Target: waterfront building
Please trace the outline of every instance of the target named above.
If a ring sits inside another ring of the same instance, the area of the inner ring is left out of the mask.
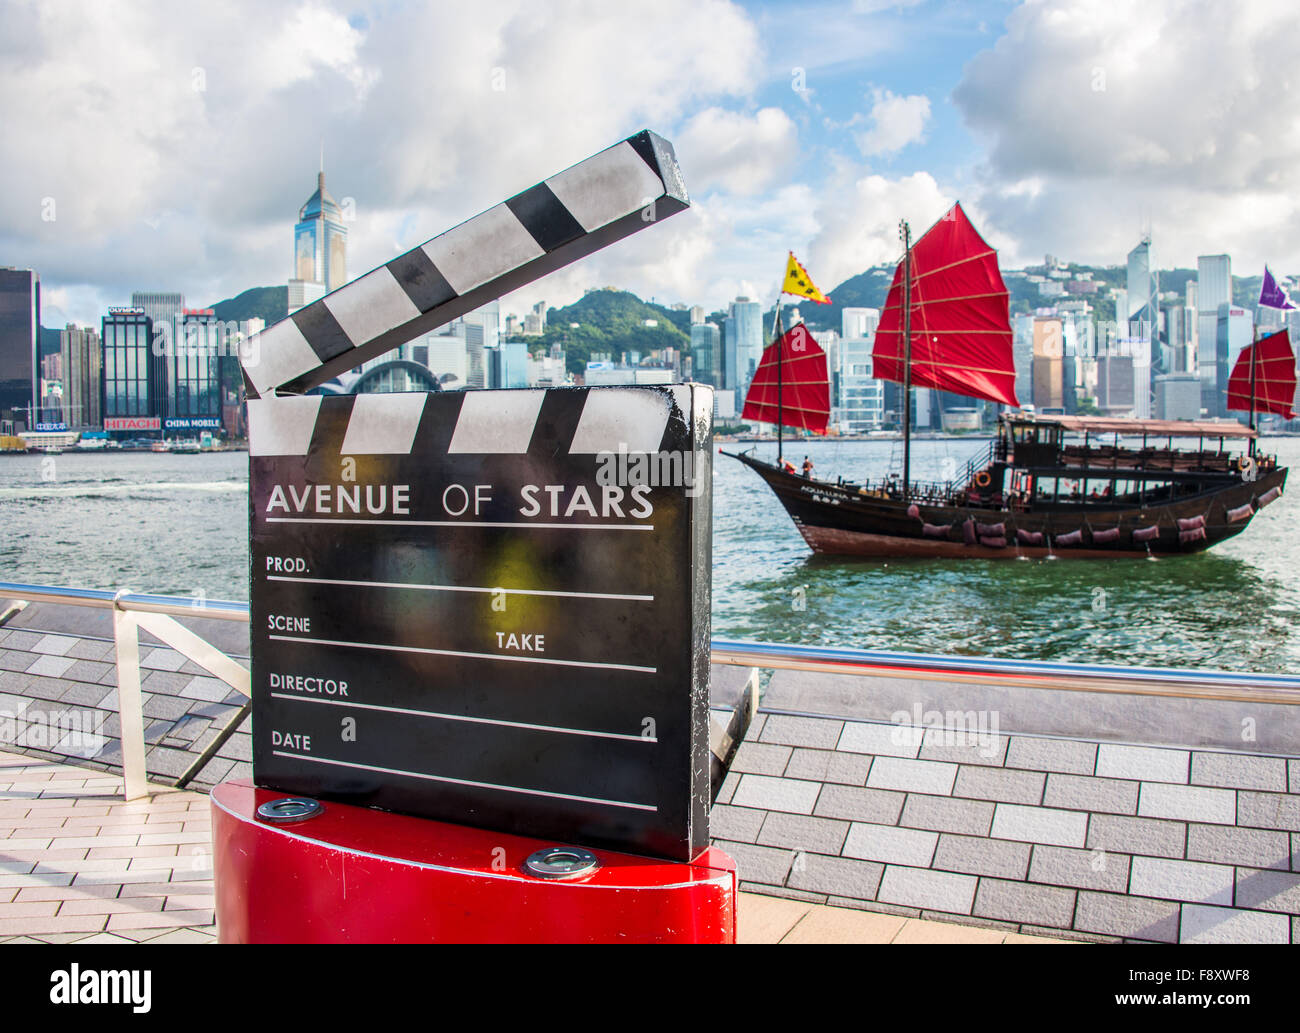
[[[1199,256],[1195,300],[1197,315],[1196,325],[1197,341],[1197,367],[1201,380],[1202,397],[1201,406],[1206,415],[1215,416],[1220,411],[1217,400],[1218,388],[1217,349],[1218,317],[1219,306],[1232,303],[1230,256],[1223,254]]]
[[[863,338],[873,336],[879,321],[879,310],[868,308],[852,307],[843,309],[841,313],[841,334],[843,338]]]
[[[171,352],[162,356],[165,373],[165,400],[162,413],[163,430],[186,436],[185,431],[220,430],[222,426],[222,359],[230,349],[222,336],[222,328],[213,309],[183,309]]]
[[[1032,345],[1032,394],[1036,409],[1041,412],[1061,413],[1065,411],[1064,336],[1064,322],[1059,316],[1040,316],[1034,318]]]
[[[1251,343],[1254,330],[1252,311],[1227,303],[1219,305],[1212,342],[1213,350],[1207,361],[1203,346],[1201,369],[1202,405],[1208,417],[1227,417],[1235,415],[1227,410],[1227,387],[1230,374],[1243,348]]]
[[[1013,349],[1013,360],[1016,374],[1017,396],[1024,405],[1034,405],[1032,367],[1035,316],[1031,314],[1020,314],[1012,317]]]
[[[160,431],[165,390],[165,355],[155,354],[153,347],[153,323],[141,306],[110,308],[101,321],[103,355],[101,408],[105,430],[129,437]]]
[[[102,348],[98,333],[92,328],[83,328],[68,323],[60,334],[60,349],[62,372],[63,421],[69,429],[83,430],[88,429],[98,430],[102,428],[101,391],[102,369]]]
[[[181,292],[143,291],[132,292],[130,307],[141,308],[150,319],[155,332],[174,333],[178,328],[184,308],[184,296]]]
[[[324,284],[312,281],[307,281],[294,278],[288,281],[287,290],[287,312],[290,314],[324,297],[326,289]]]
[[[528,386],[528,352],[526,342],[506,341],[495,346],[484,349],[488,378],[488,386],[494,389],[524,388]]]
[[[1155,418],[1163,420],[1194,420],[1199,418],[1201,405],[1199,379],[1195,374],[1183,372],[1158,375],[1155,379]]]
[[[706,312],[702,306],[696,305],[689,308],[690,325],[693,326],[705,323]]]
[[[40,276],[31,269],[0,268],[0,433],[16,433],[29,428],[35,421],[35,408],[38,403],[38,372],[40,325]]]
[[[322,285],[325,292],[335,290],[347,282],[346,265],[347,230],[343,220],[342,210],[326,189],[324,174],[322,169],[318,174],[317,188],[301,208],[294,232],[294,279]]]

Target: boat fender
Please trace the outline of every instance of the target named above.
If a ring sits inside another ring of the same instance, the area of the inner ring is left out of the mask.
[[[1054,536],[1054,543],[1059,546],[1070,546],[1082,544],[1083,537],[1081,528],[1068,533]]]
[[[976,521],[972,518],[963,522],[962,527],[962,533],[965,544],[973,546],[976,542]]]
[[[950,529],[950,525],[934,525],[924,521],[922,530],[924,536],[936,538],[947,538]]]
[[[1189,518],[1178,518],[1177,523],[1180,531],[1187,531],[1199,528],[1203,528],[1205,524],[1205,519],[1204,514]]]
[[[1274,487],[1259,497],[1257,503],[1260,508],[1268,505],[1282,495],[1280,487]]]
[[[981,537],[1001,537],[1005,536],[1005,523],[1000,522],[996,524],[977,524],[977,531]]]
[[[1044,540],[1044,536],[1042,532],[1033,532],[1023,529],[1018,529],[1016,533],[1019,542],[1026,545],[1042,545]]]
[[[1254,511],[1251,504],[1248,503],[1242,506],[1227,510],[1226,515],[1227,520],[1231,523],[1247,519],[1252,516]]]
[[[991,482],[991,476],[987,470],[981,470],[974,476],[974,484],[980,488],[986,488],[990,486]]]
[[[1180,542],[1185,543],[1207,538],[1206,537],[1205,527],[1202,526],[1187,530],[1180,530],[1179,535]]]
[[[1093,531],[1092,536],[1093,543],[1109,543],[1118,541],[1120,537],[1120,528],[1112,528],[1104,530]]]
[[[920,513],[919,506],[914,503],[908,506],[907,513],[908,517],[915,519],[920,519]]]
[[[979,540],[981,545],[991,548],[1005,548],[1007,543],[1005,536],[995,536],[991,537],[981,536]]]
[[[1150,525],[1145,527],[1134,529],[1132,533],[1133,540],[1145,542],[1158,538],[1160,530],[1158,525]]]

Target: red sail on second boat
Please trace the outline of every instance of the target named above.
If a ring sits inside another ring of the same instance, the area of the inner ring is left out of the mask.
[[[1283,329],[1247,346],[1241,352],[1228,382],[1227,395],[1227,408],[1233,410],[1275,413],[1287,419],[1295,418],[1293,407],[1297,386],[1295,357],[1287,330]],[[1254,364],[1254,388],[1252,405],[1251,372],[1252,360]]]
[[[826,354],[802,323],[783,333],[781,339],[765,348],[744,402],[742,418],[825,433],[829,422],[830,396]],[[781,365],[778,373],[778,353]]]
[[[958,203],[913,245],[911,252],[911,386],[930,388],[1018,407],[1007,289],[1000,274],[995,251],[980,237]],[[904,263],[899,263],[875,334],[874,377],[904,384],[903,311],[902,289]]]

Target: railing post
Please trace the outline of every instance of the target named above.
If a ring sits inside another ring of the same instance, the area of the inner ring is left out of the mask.
[[[122,590],[114,596],[113,611],[118,691],[118,704],[124,780],[124,800],[129,801],[148,796],[139,655],[138,626],[135,616],[121,607],[120,599],[129,592]]]

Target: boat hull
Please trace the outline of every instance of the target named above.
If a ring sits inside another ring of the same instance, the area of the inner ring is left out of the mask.
[[[1255,509],[1261,496],[1284,488],[1287,470],[1279,467],[1253,481],[1239,480],[1169,503],[1134,509],[1060,505],[1040,511],[916,504],[917,515],[909,515],[907,502],[874,495],[862,496],[853,488],[794,475],[744,454],[733,456],[757,472],[774,492],[809,547],[816,553],[881,558],[1011,559],[1024,558],[1139,558],[1200,552],[1242,532],[1254,515],[1233,521],[1227,514],[1249,504]],[[1157,526],[1157,535],[1149,540],[1134,539],[1133,531]],[[1178,521],[1202,521],[1203,538],[1194,527],[1186,534]],[[1043,535],[1042,544],[1020,542],[1019,532]],[[1057,537],[1080,531],[1079,541],[1066,545],[1057,544]],[[948,527],[944,537],[926,536],[923,528]],[[1002,536],[979,534],[980,529],[1002,525]]]

